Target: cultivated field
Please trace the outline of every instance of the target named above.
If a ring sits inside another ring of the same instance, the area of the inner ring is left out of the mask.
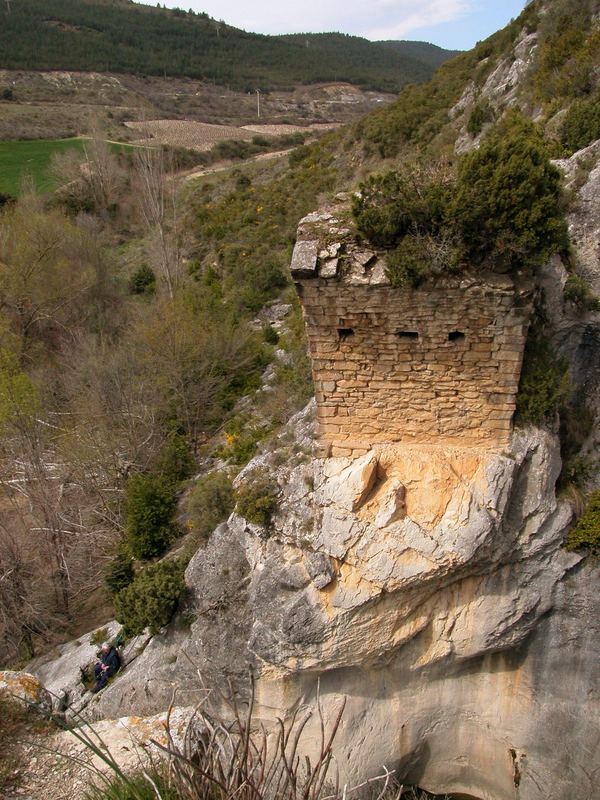
[[[289,91],[275,91],[261,95],[261,117],[258,121],[256,96],[254,92],[235,92],[223,87],[196,80],[62,71],[42,72],[0,70],[0,96],[3,89],[11,89],[13,99],[9,102],[0,102],[0,140],[43,139],[60,139],[79,136],[90,130],[90,121],[94,119],[110,140],[128,141],[136,133],[123,125],[126,120],[189,120],[221,126],[253,126],[258,122],[265,124],[306,127],[314,123],[349,123],[377,107],[393,100],[395,95],[368,91],[342,83],[317,84],[297,87]]]
[[[16,196],[20,194],[24,180],[31,179],[37,191],[42,193],[49,192],[55,189],[57,183],[50,170],[52,156],[56,153],[60,153],[70,150],[76,150],[83,154],[87,140],[81,137],[76,138],[23,141],[0,141],[0,193]],[[111,148],[116,151],[128,148],[128,145],[110,143]]]
[[[316,134],[321,132],[323,133],[340,127],[343,123],[318,123],[305,126],[288,124],[255,124],[242,126],[242,130],[249,131],[257,135],[270,136],[282,136],[300,132],[301,133],[309,133]]]
[[[153,120],[141,122],[128,121],[124,124],[141,137],[135,140],[137,144],[162,144],[202,151],[210,150],[217,142],[227,140],[248,141],[257,136],[272,138],[298,133],[315,134],[339,127],[340,123],[313,124],[304,126],[289,124],[257,124],[242,126],[216,125],[188,120]]]
[[[20,193],[22,183],[24,179],[31,178],[37,190],[41,192],[52,191],[55,187],[55,181],[49,171],[50,162],[53,154],[75,149],[83,153],[84,140],[76,138],[59,140],[17,141],[10,141],[0,142],[0,192],[14,196]]]
[[[139,144],[165,144],[203,151],[210,150],[217,142],[225,140],[252,140],[253,133],[238,127],[215,125],[186,120],[151,120],[142,122],[125,122],[126,126],[139,134],[140,138],[135,141]]]

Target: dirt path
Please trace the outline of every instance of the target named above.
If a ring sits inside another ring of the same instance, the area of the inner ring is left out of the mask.
[[[226,171],[233,168],[238,165],[275,159],[289,154],[294,148],[272,152],[263,153],[241,161],[230,161],[221,163],[220,165],[193,171],[185,175],[184,178],[186,181],[213,174]]]

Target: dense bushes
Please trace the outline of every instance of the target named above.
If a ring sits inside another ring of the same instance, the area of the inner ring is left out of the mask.
[[[245,181],[222,194],[215,192],[210,184],[195,188],[190,200],[195,212],[195,233],[198,244],[197,253],[198,273],[203,272],[204,279],[210,279],[217,283],[223,295],[237,310],[255,312],[289,285],[289,261],[299,219],[317,206],[319,194],[334,189],[336,176],[331,154],[325,150],[325,138],[318,143],[305,149],[304,157],[294,164],[293,168],[265,183],[250,184]]]
[[[600,301],[593,293],[586,281],[577,274],[573,274],[568,277],[563,290],[563,297],[565,301],[573,304],[584,311],[600,311]]]
[[[133,274],[129,282],[129,289],[130,293],[135,295],[148,294],[154,294],[156,287],[156,276],[153,270],[147,265],[141,265]]]
[[[187,507],[195,543],[207,539],[217,525],[228,517],[234,506],[234,498],[232,484],[228,476],[222,472],[213,472],[199,479],[188,496]]]
[[[247,415],[241,414],[233,417],[225,424],[224,429],[226,444],[214,453],[219,457],[239,466],[246,465],[255,454],[259,444],[268,434],[271,430],[270,426],[253,423]]]
[[[237,513],[251,523],[264,527],[268,527],[271,521],[272,516],[277,506],[277,499],[278,493],[276,485],[266,472],[256,470],[236,491],[236,507]]]
[[[130,584],[117,593],[114,600],[116,620],[122,624],[125,635],[134,636],[140,634],[147,626],[154,635],[171,620],[183,596],[185,586],[183,578],[183,565],[178,560],[170,560],[147,566]]]
[[[105,582],[111,594],[115,595],[133,581],[135,576],[132,558],[128,553],[124,547],[119,550],[110,563],[105,576]]]
[[[566,540],[566,546],[568,550],[574,550],[585,549],[589,550],[596,555],[600,553],[600,491],[596,491],[591,496],[586,509],[584,513],[569,533]]]
[[[593,0],[556,0],[550,4],[546,4],[545,13],[540,16],[539,37],[534,74],[534,88],[539,99],[551,100],[557,97],[576,97],[588,93],[592,88],[594,70],[600,50],[600,35],[597,29],[592,33]]]
[[[540,424],[554,416],[563,402],[567,399],[569,392],[569,376],[567,365],[562,359],[558,359],[552,346],[543,336],[540,331],[534,328],[530,333],[526,345],[516,406],[519,420],[525,423]]]
[[[459,254],[456,244],[452,221],[450,217],[452,198],[454,191],[454,174],[448,169],[439,165],[426,169],[415,167],[407,168],[402,172],[395,171],[370,177],[353,201],[353,212],[358,230],[376,246],[393,249],[388,256],[388,276],[393,286],[417,285],[430,275],[458,268]]]
[[[574,101],[568,111],[561,126],[561,142],[571,154],[585,147],[600,138],[600,91],[596,91],[588,97]]]
[[[453,190],[453,177],[450,172],[432,168],[427,170],[414,166],[401,172],[392,171],[382,175],[371,176],[360,188],[360,194],[353,198],[353,212],[359,231],[376,246],[387,248],[395,247],[406,235],[418,232],[437,233],[446,221]]]
[[[551,162],[542,140],[535,132],[531,124],[513,115],[478,149],[468,154],[461,160],[458,171],[457,194],[453,204],[453,212],[464,247],[464,256],[471,263],[500,271],[509,271],[523,268],[531,270],[542,264],[554,253],[564,253],[568,248],[568,232],[561,205],[561,173]]]
[[[487,100],[480,100],[473,106],[467,122],[467,130],[470,135],[474,137],[480,134],[485,124],[493,121],[494,117],[493,109]]]
[[[523,269],[532,271],[554,253],[564,253],[568,247],[568,233],[561,206],[561,173],[551,163],[543,143],[531,125],[517,116],[510,116],[479,148],[462,158],[455,176],[447,169],[427,170],[414,168],[373,177],[361,186],[360,195],[354,200],[353,211],[358,230],[377,246],[397,249],[388,257],[388,274],[393,285],[416,285],[428,276],[469,267],[507,272]]]
[[[194,466],[194,461],[188,439],[180,430],[171,430],[167,435],[155,461],[153,472],[159,476],[176,489],[181,482],[190,477]]]
[[[176,532],[173,521],[176,504],[176,497],[171,483],[163,477],[150,475],[136,474],[129,479],[127,486],[127,505],[126,530],[127,541],[133,557],[147,559],[162,555],[174,539]]]

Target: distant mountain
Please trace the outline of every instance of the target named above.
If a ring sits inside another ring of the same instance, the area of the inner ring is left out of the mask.
[[[454,54],[424,43],[402,42],[374,43],[362,38],[335,33],[282,36],[268,36],[245,32],[215,20],[205,14],[140,5],[129,0],[15,0],[0,7],[0,69],[93,71],[193,77],[244,90],[286,88],[297,84],[338,80],[378,90],[399,91],[405,84],[428,80],[439,64]]]
[[[412,58],[421,63],[426,64],[436,69],[449,59],[460,54],[463,51],[455,50],[447,50],[436,45],[427,42],[400,40],[392,40],[388,41],[382,41],[375,43],[385,48],[399,53],[404,56]]]

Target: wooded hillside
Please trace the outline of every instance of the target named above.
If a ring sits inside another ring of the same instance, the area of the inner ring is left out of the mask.
[[[56,69],[195,77],[243,90],[282,88],[297,84],[336,80],[349,82],[378,90],[399,91],[405,84],[428,80],[439,62],[454,54],[423,43],[394,43],[393,47],[342,34],[327,34],[278,37],[248,33],[215,20],[205,14],[151,7],[122,0],[21,0],[17,3],[3,4],[0,10],[0,69]]]

